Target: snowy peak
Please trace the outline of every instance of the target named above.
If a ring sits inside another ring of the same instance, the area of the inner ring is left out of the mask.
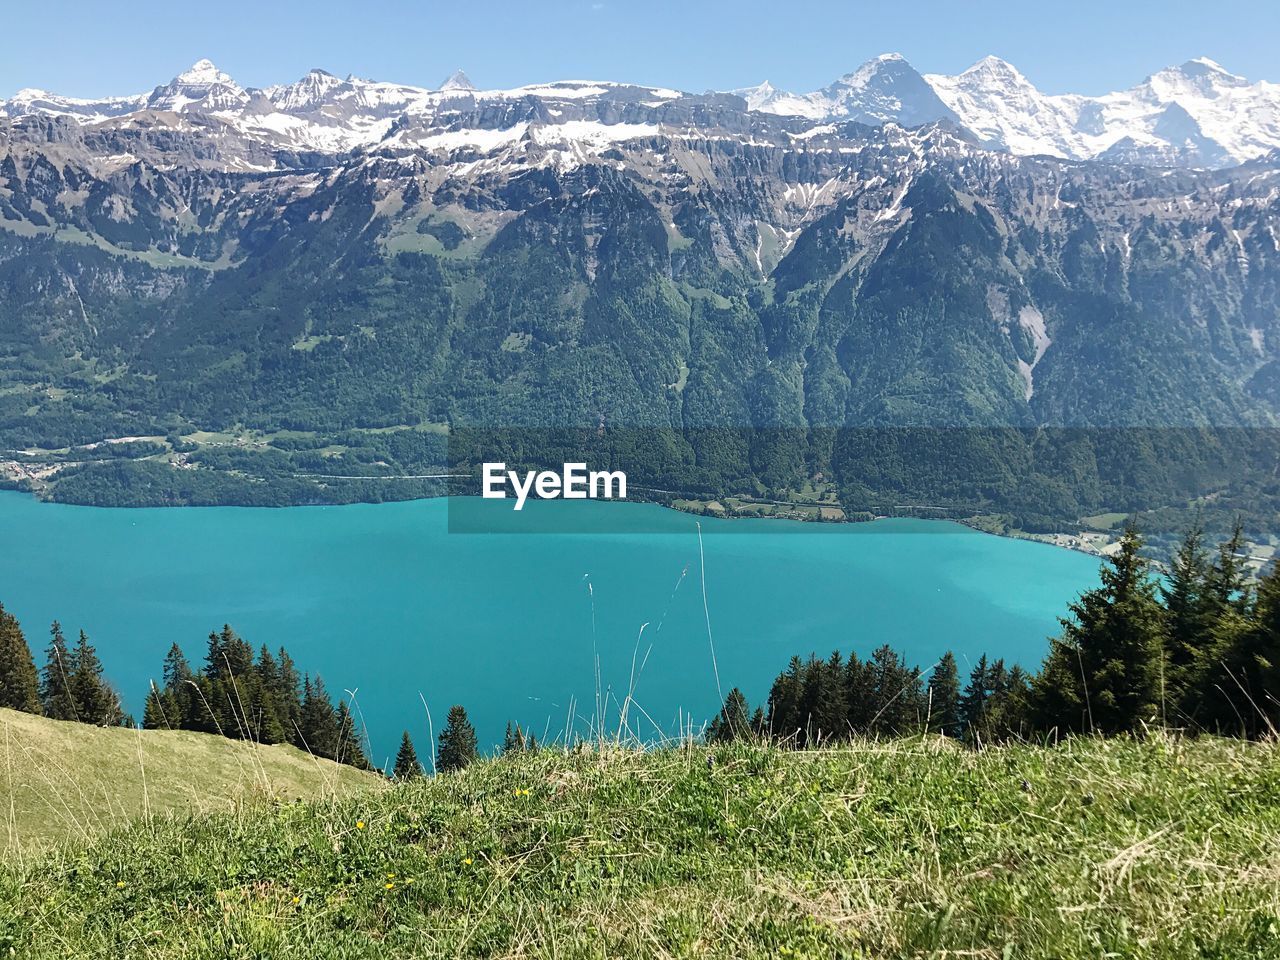
[[[250,95],[229,76],[221,71],[209,60],[202,58],[167,84],[157,87],[148,98],[146,103],[147,109],[180,112],[195,109],[206,112],[234,110],[248,105],[251,99]]]
[[[767,83],[735,92],[746,99],[750,109],[773,114],[802,116],[817,120],[849,120],[875,125],[891,121],[906,126],[914,126],[943,119],[955,120],[955,115],[920,74],[900,54],[892,53],[873,58],[821,90],[806,94],[794,94],[777,90]]]
[[[1214,97],[1227,90],[1242,88],[1250,86],[1248,80],[1229,72],[1219,64],[1209,58],[1198,58],[1186,62],[1179,66],[1165,69],[1152,76],[1146,83],[1153,88],[1163,88],[1164,95],[1190,94],[1203,97]]]
[[[967,86],[988,86],[994,84],[1000,84],[1022,86],[1031,86],[1024,76],[1010,63],[992,54],[984,57],[954,79],[960,84]]]
[[[439,89],[443,92],[473,92],[477,89],[464,72],[460,69],[458,69],[446,79]]]
[[[291,84],[271,87],[263,91],[275,106],[285,112],[300,112],[315,109],[333,98],[335,91],[349,85],[337,77],[320,68],[314,68],[299,80]]]
[[[852,73],[841,78],[822,92],[832,105],[835,117],[877,124],[892,121],[909,127],[944,119],[955,119],[955,115],[920,74],[899,53],[883,55],[865,63]]]
[[[876,56],[822,89],[806,93],[787,92],[768,82],[722,94],[687,95],[675,90],[598,81],[554,81],[505,90],[479,90],[460,69],[434,90],[313,70],[297,81],[260,90],[244,88],[207,58],[200,60],[148,94],[80,100],[37,89],[25,89],[0,104],[0,116],[51,115],[85,124],[126,123],[139,110],[215,116],[216,122],[202,127],[253,142],[256,149],[335,153],[419,143],[487,143],[526,124],[574,129],[574,123],[588,123],[591,137],[608,139],[595,128],[626,122],[638,130],[678,122],[699,130],[718,123],[733,136],[743,136],[761,113],[782,116],[793,136],[838,121],[912,128],[944,120],[966,129],[983,148],[1020,154],[1162,166],[1225,167],[1265,156],[1280,147],[1280,84],[1248,81],[1205,57],[1160,70],[1130,89],[1095,97],[1043,93],[1011,63],[988,55],[957,75],[922,75],[899,53]]]
[[[226,74],[222,72],[208,59],[201,59],[175,78],[174,82],[181,84],[190,85],[234,84],[233,80]]]

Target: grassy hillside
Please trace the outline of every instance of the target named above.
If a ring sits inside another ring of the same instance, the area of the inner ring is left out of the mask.
[[[1280,746],[1206,740],[1187,742],[1158,737],[1145,742],[1076,740],[1053,749],[1014,747],[971,753],[947,743],[915,740],[813,753],[790,753],[754,746],[641,753],[615,750],[525,755],[480,763],[461,773],[360,796],[246,809],[187,822],[154,821],[0,877],[0,945],[28,957],[345,957],[492,956],[570,957],[671,956],[794,957],[1280,957]]]
[[[379,786],[378,778],[326,760],[313,758],[289,746],[265,747],[204,734],[180,731],[139,731],[56,721],[0,708],[0,842],[10,862],[27,859],[32,852],[64,840],[82,842],[106,830],[140,818],[154,818],[170,813],[208,813],[234,810],[240,803],[265,798],[310,798]]]

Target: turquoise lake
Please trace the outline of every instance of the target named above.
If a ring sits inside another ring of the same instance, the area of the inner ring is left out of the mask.
[[[438,727],[453,702],[466,705],[485,747],[498,742],[509,719],[548,739],[589,732],[596,701],[593,648],[599,651],[602,690],[613,725],[631,680],[633,656],[646,661],[635,685],[633,719],[646,739],[676,730],[682,718],[699,726],[719,708],[707,626],[708,616],[723,690],[740,685],[754,708],[791,655],[855,650],[861,656],[887,641],[925,669],[950,648],[964,670],[982,653],[1035,667],[1069,602],[1097,582],[1097,559],[1051,546],[994,537],[941,521],[889,520],[857,525],[702,519],[706,596],[705,612],[697,521],[689,515],[645,504],[549,501],[528,503],[520,522],[548,531],[572,510],[576,532],[473,534],[448,532],[446,500],[431,500],[338,507],[111,509],[45,504],[18,493],[0,493],[0,601],[20,619],[38,660],[42,659],[50,621],[89,632],[128,708],[140,717],[142,697],[174,640],[198,667],[208,633],[227,622],[253,645],[286,646],[302,670],[322,674],[331,692],[354,690],[379,765],[397,746],[401,729],[409,729],[425,757],[428,733],[424,699]]]

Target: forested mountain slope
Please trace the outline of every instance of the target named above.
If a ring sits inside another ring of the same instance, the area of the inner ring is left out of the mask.
[[[232,486],[175,493],[158,463],[224,468],[248,475],[421,473],[444,462],[444,426],[656,428],[681,466],[654,468],[657,479],[707,490],[758,483],[774,491],[819,475],[870,506],[890,487],[812,429],[966,428],[965,455],[1001,464],[1010,491],[1035,463],[1085,437],[1056,480],[1069,488],[1045,514],[1119,504],[1098,444],[1135,445],[1115,428],[1176,428],[1173,448],[1186,453],[1186,429],[1251,428],[1244,441],[1196,433],[1193,476],[1117,480],[1137,501],[1180,502],[1242,474],[1228,446],[1266,473],[1280,400],[1280,156],[1212,172],[1083,162],[993,152],[949,120],[910,129],[748,112],[729,94],[650,101],[631,87],[573,100],[581,120],[557,118],[545,95],[400,116],[376,147],[345,153],[290,152],[250,142],[217,115],[146,110],[98,123],[34,114],[0,123],[0,444],[14,451],[9,477],[58,486],[69,499],[175,502],[262,499]],[[284,500],[406,495],[419,490],[322,492],[279,485]],[[945,495],[999,506],[1009,497],[970,479]],[[706,429],[754,430],[726,453]],[[246,432],[260,445],[253,469],[240,462]],[[975,428],[1016,428],[995,445]],[[69,449],[121,438],[151,438],[128,444]],[[230,451],[205,443],[210,434],[229,437]],[[68,472],[65,461],[112,461]]]

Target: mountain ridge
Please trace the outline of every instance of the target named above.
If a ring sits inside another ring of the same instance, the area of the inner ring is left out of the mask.
[[[148,93],[96,99],[67,97],[29,88],[0,103],[0,115],[16,118],[40,114],[69,117],[82,124],[121,123],[156,112],[212,116],[269,149],[310,150],[335,155],[354,149],[379,149],[404,117],[431,116],[446,126],[456,108],[510,112],[512,105],[537,103],[543,107],[542,123],[555,126],[564,101],[579,102],[604,96],[654,105],[710,97],[742,98],[742,114],[762,113],[795,118],[809,131],[836,121],[907,126],[947,120],[971,132],[985,147],[1017,154],[1150,165],[1219,168],[1253,160],[1280,146],[1280,84],[1247,81],[1204,56],[1155,73],[1130,89],[1094,97],[1071,94],[1044,95],[1013,65],[989,55],[958,75],[920,74],[901,54],[889,53],[870,60],[816,92],[794,93],[767,84],[719,93],[694,94],[666,88],[606,81],[553,81],[506,89],[479,90],[460,69],[435,89],[335,75],[317,68],[293,83],[246,89],[205,58]]]

